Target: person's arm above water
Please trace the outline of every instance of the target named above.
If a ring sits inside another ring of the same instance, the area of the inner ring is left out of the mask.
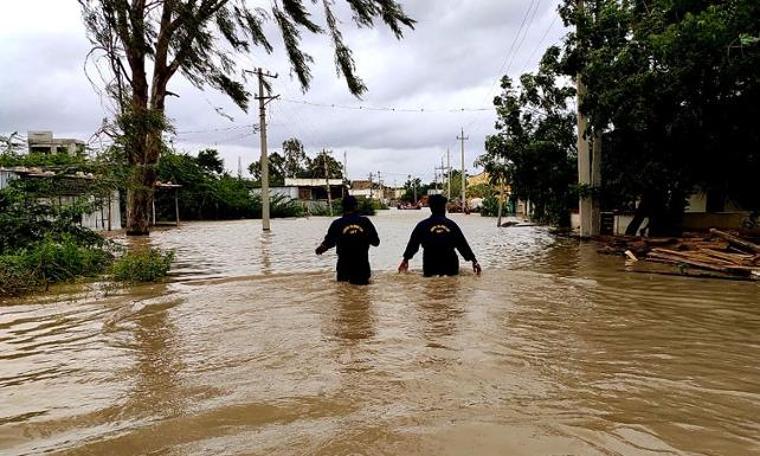
[[[482,269],[477,260],[463,233],[459,227],[459,226],[452,222],[452,230],[455,237],[455,246],[456,248],[466,261],[472,262],[472,266],[474,274],[481,275]]]
[[[368,230],[368,240],[371,245],[377,247],[380,245],[380,241],[378,233],[374,225],[369,218],[365,218]]]
[[[315,252],[318,256],[322,254],[331,248],[335,247],[338,237],[339,229],[338,224],[338,220],[334,220],[331,224],[325,237],[322,243],[316,248]]]
[[[403,255],[403,260],[399,266],[398,271],[400,272],[404,272],[408,271],[408,262],[419,250],[422,239],[421,238],[421,233],[423,229],[421,228],[422,222],[416,226],[412,233],[409,241]]]

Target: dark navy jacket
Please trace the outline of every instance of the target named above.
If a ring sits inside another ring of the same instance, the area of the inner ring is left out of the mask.
[[[371,275],[368,252],[371,245],[378,246],[380,242],[377,231],[372,223],[368,218],[355,213],[351,213],[333,221],[322,244],[326,248],[337,247],[338,260],[337,265],[337,280],[349,282],[355,284],[367,284]]]
[[[410,260],[418,251],[421,244],[423,248],[423,271],[425,276],[454,275],[459,274],[459,259],[455,250],[456,248],[466,261],[475,261],[475,256],[461,230],[455,222],[441,215],[434,215],[422,221],[415,227],[404,254],[404,260]]]

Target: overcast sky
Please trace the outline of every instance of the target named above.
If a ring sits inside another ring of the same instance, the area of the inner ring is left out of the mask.
[[[258,53],[241,57],[242,66],[253,69],[259,64],[280,75],[272,89],[284,99],[270,103],[269,151],[278,150],[282,141],[293,136],[302,140],[311,156],[323,148],[330,148],[341,161],[346,153],[350,179],[365,179],[370,172],[381,172],[386,184],[402,183],[410,173],[431,181],[434,170],[450,147],[452,166],[461,167],[460,146],[456,139],[462,126],[470,140],[465,143],[467,169],[473,170],[473,161],[482,153],[485,136],[493,132],[495,115],[490,104],[498,90],[497,79],[507,71],[514,76],[535,68],[545,48],[557,42],[566,33],[556,11],[558,0],[401,0],[407,12],[419,22],[400,42],[384,27],[357,30],[344,13],[344,36],[353,50],[359,72],[370,90],[360,101],[349,94],[343,79],[337,79],[330,44],[326,37],[305,35],[304,47],[314,58],[312,90],[304,94],[290,73],[279,35],[269,37],[277,49],[271,57]],[[89,139],[109,113],[105,102],[99,97],[84,74],[85,57],[90,48],[81,21],[80,10],[75,0],[5,0],[0,18],[0,134],[33,130],[53,130],[56,136]],[[181,97],[168,100],[167,113],[178,131],[174,146],[193,153],[202,148],[218,148],[229,170],[237,172],[239,156],[245,169],[260,153],[258,136],[247,126],[258,122],[257,108],[244,113],[212,90],[200,91],[178,78],[169,87]],[[422,112],[389,112],[355,108],[362,107],[426,110]]]

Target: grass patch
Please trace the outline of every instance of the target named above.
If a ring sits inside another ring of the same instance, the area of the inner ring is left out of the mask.
[[[174,251],[164,252],[158,249],[152,248],[146,248],[127,252],[113,263],[111,270],[114,280],[122,282],[134,283],[147,282],[155,282],[167,276],[175,257]]]
[[[70,281],[80,277],[93,277],[105,272],[113,257],[110,252],[100,247],[80,244],[77,240],[69,236],[64,236],[60,239],[55,239],[48,237],[26,248],[0,255],[0,296],[14,296],[41,289],[47,289],[51,284]]]

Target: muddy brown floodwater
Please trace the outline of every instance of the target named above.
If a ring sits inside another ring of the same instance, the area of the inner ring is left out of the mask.
[[[597,256],[594,246],[553,238],[541,228],[496,229],[493,219],[456,215],[486,271],[479,278],[469,273],[456,278],[423,279],[418,272],[401,276],[394,272],[412,225],[426,213],[389,211],[374,218],[383,244],[372,252],[375,282],[365,289],[336,284],[331,271],[334,253],[318,259],[312,252],[329,223],[327,219],[275,220],[272,235],[262,235],[259,221],[184,224],[180,229],[155,232],[149,242],[177,250],[178,265],[169,283],[107,292],[89,285],[63,289],[50,296],[10,302],[0,306],[0,454],[198,455],[202,454],[429,455],[737,455],[760,454],[760,291],[757,284],[626,273],[621,259]]]

